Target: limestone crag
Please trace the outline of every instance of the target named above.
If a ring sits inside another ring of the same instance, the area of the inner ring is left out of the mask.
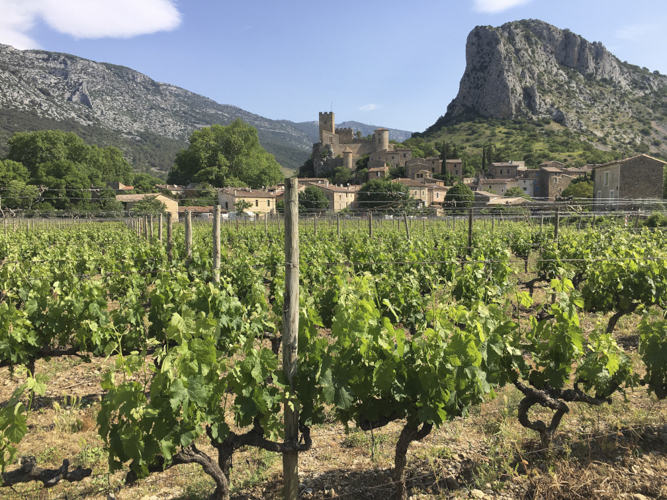
[[[145,75],[125,67],[91,61],[71,55],[37,50],[17,50],[10,46],[0,44],[0,108],[18,110],[57,121],[72,120],[80,124],[101,126],[139,141],[138,132],[148,132],[179,141],[185,141],[195,129],[217,123],[227,125],[238,117],[257,128],[260,139],[270,153],[273,145],[302,152],[304,160],[313,143],[305,133],[283,122],[270,120],[229,105],[222,105],[212,100],[173,85],[157,82]]]
[[[589,131],[599,136],[615,134],[606,124],[611,115],[624,114],[645,119],[662,121],[647,106],[646,98],[655,96],[667,87],[667,77],[620,61],[599,42],[591,43],[568,30],[562,30],[539,20],[525,20],[505,24],[499,27],[478,26],[468,36],[466,50],[467,67],[461,81],[458,95],[449,105],[444,120],[451,120],[462,115],[473,114],[488,118],[509,119],[520,117],[548,118],[571,128]],[[618,140],[642,139],[630,130],[618,131]],[[644,108],[635,104],[643,99]]]

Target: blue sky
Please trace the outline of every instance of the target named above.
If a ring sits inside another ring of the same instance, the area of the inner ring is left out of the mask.
[[[500,25],[506,22],[529,18],[540,19],[603,44],[620,59],[667,74],[667,59],[662,32],[667,23],[667,0],[426,0],[400,1],[243,0],[0,0],[0,43],[74,54],[85,58],[127,66],[163,82],[171,83],[214,99],[269,118],[302,121],[316,120],[318,111],[328,111],[333,106],[337,122],[348,120],[421,132],[445,112],[448,104],[456,96],[465,65],[465,38],[476,25]]]

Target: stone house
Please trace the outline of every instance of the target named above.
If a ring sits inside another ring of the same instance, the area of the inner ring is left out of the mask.
[[[250,206],[246,209],[257,214],[275,214],[276,210],[276,202],[281,191],[275,190],[260,190],[249,188],[224,188],[218,191],[218,203],[222,209],[232,212],[236,212],[235,204],[244,199]]]
[[[382,167],[373,167],[368,170],[368,180],[380,179],[388,177],[389,171],[389,166],[384,166]]]
[[[417,180],[406,178],[395,179],[395,181],[400,183],[407,187],[410,193],[414,199],[419,201],[418,208],[428,207],[431,203],[430,195],[432,192],[427,185]]]
[[[329,202],[328,210],[331,210],[337,212],[347,208],[353,209],[357,207],[357,200],[358,192],[361,186],[357,185],[349,185],[345,186],[326,183],[327,184],[312,184],[324,192]]]
[[[130,211],[137,202],[145,200],[156,199],[163,203],[164,203],[166,212],[172,215],[173,220],[178,220],[178,202],[172,198],[160,193],[147,193],[143,194],[116,195],[116,200],[124,204],[125,210]]]
[[[664,170],[667,163],[647,155],[643,154],[632,157],[594,166],[592,170],[594,182],[594,206],[600,208],[616,204],[619,200],[662,199],[664,194],[663,189]]]
[[[531,197],[535,196],[535,188],[538,181],[539,175],[539,170],[535,169],[519,169],[519,175],[517,179],[519,186],[524,192],[526,194]]]
[[[558,162],[550,162],[540,165],[538,176],[538,181],[535,186],[534,197],[549,200],[553,200],[562,194],[563,190],[568,187],[571,182],[577,175],[569,175],[563,167],[555,166]]]
[[[444,186],[438,185],[429,185],[428,188],[429,193],[430,205],[428,206],[442,207],[443,205],[446,194],[449,188]]]
[[[515,179],[517,176],[519,167],[523,167],[523,162],[512,162],[502,163],[496,162],[498,163],[491,163],[488,168],[487,176],[496,179]]]
[[[498,196],[503,196],[510,189],[515,187],[519,187],[519,181],[515,178],[506,178],[504,179],[480,179],[476,189],[479,190],[489,192],[494,194]]]
[[[462,160],[458,159],[447,159],[445,162],[445,172],[453,176],[461,178],[464,174],[463,171],[463,167]]]
[[[429,171],[432,174],[437,174],[441,173],[442,160],[437,157],[429,157],[427,158],[414,158],[407,161],[405,165],[405,174],[406,178],[411,178],[416,179],[415,174],[423,170]]]

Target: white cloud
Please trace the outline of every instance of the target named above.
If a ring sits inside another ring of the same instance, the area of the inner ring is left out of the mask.
[[[621,39],[630,40],[637,40],[642,38],[650,34],[656,30],[657,25],[651,24],[636,24],[622,27],[616,31],[616,37]]]
[[[362,111],[366,112],[375,110],[379,108],[379,106],[375,104],[367,104],[360,107],[359,110]]]
[[[0,0],[0,43],[6,43],[22,49],[39,47],[29,33],[36,22],[41,21],[56,31],[78,38],[128,38],[140,35],[175,29],[181,23],[181,15],[172,0]]]
[[[484,13],[498,13],[514,7],[529,3],[532,0],[474,0],[474,8],[477,12]]]

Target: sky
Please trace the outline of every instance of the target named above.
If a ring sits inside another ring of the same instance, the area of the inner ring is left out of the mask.
[[[456,94],[465,68],[465,47],[468,34],[476,25],[498,25],[521,19],[540,19],[563,29],[567,28],[590,41],[600,41],[619,59],[667,74],[667,54],[661,32],[667,24],[667,0],[338,0],[331,2],[311,0],[0,0],[0,42],[21,49],[42,49],[130,67],[158,81],[173,84],[215,100],[272,119],[284,119],[297,122],[318,120],[318,112],[334,110],[337,123],[348,120],[411,131],[423,131],[440,117]]]

